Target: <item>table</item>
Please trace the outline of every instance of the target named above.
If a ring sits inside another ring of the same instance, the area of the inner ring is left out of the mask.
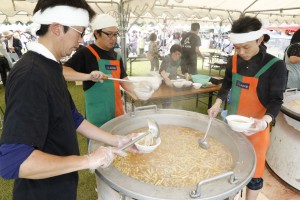
[[[176,90],[173,88],[171,88],[164,84],[162,84],[159,88],[159,89],[154,92],[150,99],[149,99],[145,102],[152,102],[159,101],[160,104],[162,99],[163,100],[172,98],[172,101],[176,101],[181,100],[195,98],[196,100],[196,108],[198,105],[199,98],[208,97],[208,101],[207,104],[209,109],[212,105],[212,98],[220,89],[222,84],[218,85],[213,85],[210,87],[195,89],[194,88],[185,90]],[[134,111],[134,104],[137,102],[142,102],[144,101],[138,99],[135,95],[127,91],[126,90],[124,94],[125,102],[125,109],[127,112],[127,108],[126,104],[128,96],[131,100],[132,107],[132,111]],[[201,103],[205,103],[206,102],[200,101]]]
[[[209,65],[209,75],[211,75],[211,69],[214,69],[219,71],[219,76],[222,69],[226,69],[227,63],[228,62],[210,62]]]
[[[142,57],[134,56],[133,57],[129,57],[128,56],[127,61],[129,61],[130,71],[129,72],[129,76],[133,75],[132,74],[132,63],[134,62],[149,61],[150,62],[146,57]]]

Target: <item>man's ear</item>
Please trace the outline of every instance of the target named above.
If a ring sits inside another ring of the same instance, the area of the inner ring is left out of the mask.
[[[258,44],[260,45],[264,38],[264,36],[261,36],[258,40]]]
[[[49,31],[56,36],[58,36],[62,33],[63,33],[64,30],[62,25],[61,25],[57,23],[52,23],[49,27]]]

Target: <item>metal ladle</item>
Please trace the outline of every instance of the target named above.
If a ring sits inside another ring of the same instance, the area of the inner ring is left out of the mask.
[[[157,123],[154,119],[147,119],[148,123],[148,131],[143,134],[142,134],[120,148],[119,150],[123,150],[127,148],[133,144],[137,142],[149,134],[153,134],[151,135],[155,138],[159,138],[160,136],[160,132],[159,127]]]
[[[204,137],[201,139],[199,139],[199,146],[204,149],[208,149],[210,146],[208,142],[207,143],[206,138],[208,134],[210,128],[213,120],[213,117],[210,117],[209,119],[208,126],[205,133]]]

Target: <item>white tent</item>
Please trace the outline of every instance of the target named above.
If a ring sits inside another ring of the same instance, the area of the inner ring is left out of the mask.
[[[221,23],[228,23],[237,18],[242,14],[256,16],[271,24],[275,24],[279,25],[283,23],[290,24],[300,24],[300,0],[288,0],[284,1],[264,0],[181,0],[87,0],[94,10],[98,13],[108,13],[120,18],[120,21],[126,22],[130,21],[139,23],[153,21],[153,22],[164,21],[168,22],[189,21],[217,21]],[[19,21],[26,23],[31,19],[32,12],[37,0],[0,0],[0,23],[12,23]]]

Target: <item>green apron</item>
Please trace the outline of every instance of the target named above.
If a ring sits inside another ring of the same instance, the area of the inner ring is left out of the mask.
[[[85,96],[86,118],[89,122],[99,127],[108,121],[120,115],[124,114],[123,106],[122,103],[120,90],[120,86],[119,82],[115,81],[106,80],[102,83],[96,82],[93,86],[84,92]],[[92,53],[96,56],[98,64],[99,70],[105,74],[110,75],[115,78],[120,78],[121,69],[120,68],[120,56],[118,55],[116,60],[109,60],[101,59],[94,49],[90,46],[88,46]]]

